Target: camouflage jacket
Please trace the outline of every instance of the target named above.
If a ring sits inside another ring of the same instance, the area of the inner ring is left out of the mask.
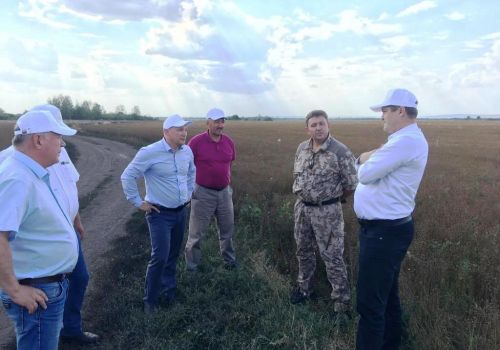
[[[308,140],[301,143],[298,147],[295,158],[294,167],[294,175],[293,192],[303,201],[314,203],[319,203],[337,197],[341,197],[344,190],[355,190],[357,183],[357,177],[354,163],[355,159],[350,150],[342,143],[329,136],[317,152],[313,152],[312,144],[312,140]]]

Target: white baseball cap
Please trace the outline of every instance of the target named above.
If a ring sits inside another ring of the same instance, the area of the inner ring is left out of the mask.
[[[408,90],[404,89],[396,88],[398,89],[393,89],[389,90],[383,102],[377,105],[371,106],[370,105],[370,109],[376,112],[380,112],[383,107],[388,106],[397,106],[410,107],[417,108],[418,102],[414,94]]]
[[[163,124],[163,129],[168,129],[174,127],[183,127],[188,125],[192,123],[191,121],[187,121],[183,119],[180,115],[175,114],[170,116],[166,119],[165,120]]]
[[[14,135],[23,135],[48,132],[53,132],[60,135],[69,136],[76,134],[77,130],[70,128],[64,123],[56,121],[50,112],[41,110],[33,110],[24,114],[17,120],[14,131]]]
[[[61,122],[63,122],[63,119],[59,108],[53,105],[49,104],[42,104],[44,105],[39,105],[32,108],[31,110],[39,110],[46,111],[50,112],[56,121]]]
[[[213,108],[208,111],[206,117],[208,118],[206,119],[216,120],[220,119],[225,118],[225,115],[224,111],[218,108]]]

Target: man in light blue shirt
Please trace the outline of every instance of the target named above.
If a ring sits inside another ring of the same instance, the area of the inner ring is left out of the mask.
[[[30,111],[20,117],[15,125],[13,144],[15,148],[14,154],[6,159],[0,166],[0,197],[4,199],[0,203],[0,296],[7,314],[15,324],[18,349],[57,349],[59,335],[62,325],[64,305],[67,289],[66,274],[72,271],[77,261],[78,253],[78,243],[72,220],[64,209],[63,205],[50,186],[49,174],[46,168],[58,162],[58,158],[63,144],[62,135],[74,135],[77,131],[57,122],[47,111]]]
[[[398,349],[401,343],[402,325],[398,283],[400,267],[415,233],[411,215],[415,206],[415,197],[424,173],[428,155],[428,144],[422,132],[416,123],[418,99],[409,91],[404,89],[395,89],[389,91],[385,99],[381,104],[370,107],[374,111],[381,111],[384,124],[384,131],[389,134],[387,142],[379,148],[361,154],[357,161],[358,178],[359,182],[354,195],[354,208],[360,224],[359,237],[360,248],[357,293],[357,309],[360,315],[358,327],[356,348],[360,350]]]
[[[82,323],[81,310],[83,303],[87,286],[89,281],[89,275],[82,249],[80,241],[79,243],[79,254],[76,266],[68,277],[69,284],[67,296],[65,304],[63,322],[63,328],[61,332],[61,337],[63,341],[78,344],[89,344],[97,342],[100,336],[90,332],[84,332],[82,328]],[[64,146],[62,146],[58,162],[47,168],[49,174],[51,187],[54,192],[60,201],[61,205],[72,221],[79,240],[83,239],[85,232],[79,213],[79,207],[77,183],[80,176],[77,170],[71,160]],[[58,107],[49,104],[34,106],[31,110],[40,110],[49,112],[57,122],[63,123],[62,115]],[[14,154],[15,150],[14,145],[0,152],[0,164],[6,159]]]
[[[147,268],[145,284],[144,309],[145,313],[152,313],[157,311],[161,297],[168,305],[175,300],[176,292],[176,264],[185,229],[187,208],[194,188],[195,178],[195,168],[193,154],[191,150],[185,143],[187,135],[187,126],[192,123],[184,120],[178,115],[174,115],[167,118],[163,125],[163,138],[159,141],[140,149],[136,156],[124,171],[121,177],[123,189],[127,199],[136,207],[145,212],[150,234],[152,249],[151,257]],[[146,193],[144,201],[140,196],[137,181],[142,176],[145,180]]]

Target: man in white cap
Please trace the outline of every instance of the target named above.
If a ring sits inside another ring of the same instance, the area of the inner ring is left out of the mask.
[[[389,135],[386,143],[377,149],[361,154],[357,161],[357,167],[359,183],[356,189],[354,199],[354,208],[360,224],[359,235],[360,247],[357,292],[357,309],[360,315],[357,336],[357,349],[398,349],[401,342],[402,325],[398,283],[400,267],[414,234],[414,226],[411,215],[415,206],[415,197],[424,173],[428,155],[428,144],[421,130],[416,123],[418,101],[412,92],[404,89],[394,89],[389,91],[384,101],[380,104],[370,107],[374,111],[381,111],[384,131]]]
[[[156,312],[160,303],[160,299],[168,305],[176,299],[176,265],[184,235],[187,211],[186,207],[190,201],[194,186],[195,176],[195,168],[192,151],[185,143],[187,135],[187,126],[192,123],[183,119],[178,115],[172,115],[166,119],[163,125],[163,139],[140,149],[134,158],[124,171],[121,177],[123,189],[127,199],[136,207],[145,212],[149,229],[152,249],[151,256],[147,269],[145,281],[144,312],[148,314]],[[140,195],[137,184],[139,178],[145,178],[146,195],[144,201]]]
[[[224,112],[217,108],[211,108],[207,114],[207,131],[194,136],[189,143],[194,155],[194,161],[197,169],[196,176],[196,184],[192,199],[189,226],[189,234],[185,249],[185,255],[187,270],[196,271],[201,260],[201,241],[210,223],[211,218],[215,215],[218,224],[220,252],[224,260],[225,267],[231,269],[237,266],[233,244],[234,222],[234,214],[232,196],[232,190],[230,185],[231,177],[231,166],[236,154],[233,140],[223,133],[225,118]]]
[[[99,341],[99,336],[90,332],[84,332],[82,329],[82,323],[81,310],[85,294],[89,279],[89,275],[81,247],[80,240],[85,236],[85,230],[80,220],[77,183],[79,179],[79,174],[71,160],[64,146],[62,146],[58,162],[46,169],[49,173],[51,186],[54,191],[59,197],[65,209],[73,223],[79,239],[79,254],[77,264],[71,274],[68,275],[69,284],[68,293],[64,309],[63,326],[61,333],[61,337],[64,341],[81,344],[91,344]],[[34,106],[31,111],[41,110],[49,112],[57,122],[63,123],[61,112],[56,106],[49,104]],[[11,146],[0,153],[0,163],[14,153],[15,147]]]
[[[27,112],[18,119],[14,131],[13,145],[16,151],[0,165],[0,212],[0,297],[7,314],[15,324],[18,349],[57,349],[60,331],[63,323],[63,315],[68,283],[66,275],[74,269],[78,256],[78,242],[71,218],[65,210],[60,198],[51,186],[47,168],[57,162],[64,142],[62,136],[74,135],[76,131],[55,120],[49,112],[37,110]]]

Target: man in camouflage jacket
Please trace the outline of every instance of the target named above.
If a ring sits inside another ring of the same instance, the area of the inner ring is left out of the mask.
[[[301,143],[298,148],[295,156],[293,192],[297,195],[294,211],[294,219],[295,223],[294,232],[297,248],[296,256],[299,264],[299,268],[297,281],[298,285],[291,295],[290,300],[294,304],[303,302],[311,297],[312,289],[311,282],[316,266],[315,241],[326,267],[327,276],[332,288],[331,298],[333,302],[335,313],[343,313],[349,310],[350,302],[350,288],[348,283],[346,267],[343,260],[344,240],[344,226],[341,202],[355,191],[357,183],[356,169],[354,165],[355,159],[350,151],[346,146],[330,136],[328,118],[327,114],[319,109],[309,113],[306,117],[306,129],[310,139]]]

